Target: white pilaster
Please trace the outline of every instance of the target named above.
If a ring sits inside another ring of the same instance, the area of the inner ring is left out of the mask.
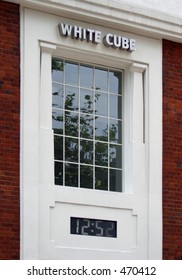
[[[52,53],[56,48],[56,46],[49,44],[44,43],[40,43],[41,51],[41,79],[40,86],[41,84],[40,97],[40,105],[41,109],[40,116],[40,124],[41,128],[53,129],[52,128],[52,111],[51,113],[52,107],[49,105],[52,104],[52,90],[51,69],[52,57]]]
[[[141,64],[133,63],[130,68],[131,74],[131,113],[130,137],[131,148],[132,152],[132,178],[133,192],[139,194],[144,194],[147,192],[146,177],[145,171],[146,167],[145,159],[145,154],[144,131],[144,77],[143,73],[147,68],[147,66]]]
[[[40,93],[40,141],[41,145],[40,150],[40,172],[41,170],[40,179],[40,183],[42,187],[51,186],[54,182],[54,176],[53,147],[54,147],[53,143],[52,120],[52,79],[51,74],[52,54],[56,47],[56,46],[49,44],[44,43],[40,43],[41,53],[41,58]],[[47,173],[46,170],[50,170]]]

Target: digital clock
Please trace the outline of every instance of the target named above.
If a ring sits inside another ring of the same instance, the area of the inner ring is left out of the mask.
[[[71,217],[70,220],[70,230],[71,234],[81,235],[90,236],[95,236],[116,238],[117,236],[117,223],[116,221],[106,220],[95,219],[85,218],[75,217]]]

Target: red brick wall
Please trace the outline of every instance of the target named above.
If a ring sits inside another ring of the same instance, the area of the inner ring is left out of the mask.
[[[19,66],[20,62],[19,43],[19,6],[15,4],[0,1],[0,259],[19,259],[20,235],[19,226],[20,228],[19,210],[20,206],[19,191],[19,154],[20,124],[20,71]]]
[[[165,40],[163,42],[163,259],[182,259],[182,44],[181,44]]]

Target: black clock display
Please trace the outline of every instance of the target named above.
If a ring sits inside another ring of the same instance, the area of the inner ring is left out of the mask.
[[[70,220],[70,230],[71,234],[82,235],[106,237],[116,238],[117,236],[117,222],[115,221],[105,220],[95,219],[85,218],[75,217],[71,217]]]

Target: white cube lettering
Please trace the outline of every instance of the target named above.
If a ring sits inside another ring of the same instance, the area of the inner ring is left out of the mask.
[[[94,40],[96,44],[101,42],[101,32],[99,31],[95,31],[95,35],[94,33],[95,36]]]
[[[61,23],[58,25],[59,31],[61,36],[71,36],[71,34],[73,26],[71,25]]]
[[[73,37],[75,38],[82,39],[82,28],[78,26],[74,26],[73,29]]]
[[[101,31],[96,30],[88,28],[83,28],[79,26],[74,26],[67,24],[61,23],[58,25],[59,31],[61,36],[68,37],[68,36],[72,38],[73,39],[79,39],[83,41],[84,40],[88,42],[93,42],[91,43],[97,44],[101,43],[102,34]],[[130,38],[124,37],[110,33],[107,33],[103,38],[103,44],[107,47],[117,48],[123,50],[121,49],[126,50],[131,52],[136,50],[136,44],[135,40]]]
[[[129,43],[130,47],[129,51],[130,50],[131,51],[135,51],[136,50],[135,43],[136,45],[136,41],[134,39],[130,39]]]
[[[122,46],[119,47],[122,47],[124,49],[129,49],[129,39],[125,37],[122,37]]]
[[[113,35],[109,33],[104,37],[104,40],[103,38],[104,45],[108,47],[113,46],[114,42],[113,44]]]
[[[111,47],[115,48],[124,49],[132,52],[136,50],[135,45],[135,41],[134,39],[130,39],[125,37],[117,36],[119,35],[114,35],[110,33],[109,33],[104,37],[103,42],[106,47]]]
[[[68,36],[74,39],[87,40],[85,41],[91,42],[97,44],[101,42],[101,31],[97,31],[97,30],[83,28],[79,26],[74,26],[62,23],[61,22],[58,26],[59,30],[61,36],[67,37]]]

